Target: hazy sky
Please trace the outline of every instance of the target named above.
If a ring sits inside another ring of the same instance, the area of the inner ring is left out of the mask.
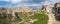
[[[60,0],[0,0],[0,6],[3,7],[18,7],[29,6],[33,7],[33,6],[37,7],[41,7],[43,5],[48,5],[53,3],[60,2]]]

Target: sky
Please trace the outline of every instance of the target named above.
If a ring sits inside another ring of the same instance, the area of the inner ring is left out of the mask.
[[[0,0],[0,7],[25,7],[23,6],[28,7],[33,7],[38,8],[42,6],[43,5],[47,5],[52,4],[58,2],[60,2],[60,0]]]

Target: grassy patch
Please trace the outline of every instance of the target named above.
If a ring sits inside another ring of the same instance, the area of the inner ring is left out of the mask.
[[[39,19],[37,21],[32,24],[47,24],[48,20],[48,16],[44,14],[36,14],[30,18]]]

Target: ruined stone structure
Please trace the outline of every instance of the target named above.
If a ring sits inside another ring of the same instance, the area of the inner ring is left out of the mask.
[[[49,24],[60,24],[60,3],[54,3],[56,4],[52,4],[45,6],[46,12],[49,18],[48,23]]]
[[[56,3],[54,6],[55,16],[56,20],[60,21],[60,3]]]

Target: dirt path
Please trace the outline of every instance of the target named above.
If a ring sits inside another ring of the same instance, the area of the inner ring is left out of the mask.
[[[48,23],[49,24],[54,24],[55,23],[55,19],[53,14],[47,14],[49,18]]]
[[[60,21],[56,21],[55,18],[54,14],[47,14],[49,18],[48,23],[49,24],[60,24]]]

